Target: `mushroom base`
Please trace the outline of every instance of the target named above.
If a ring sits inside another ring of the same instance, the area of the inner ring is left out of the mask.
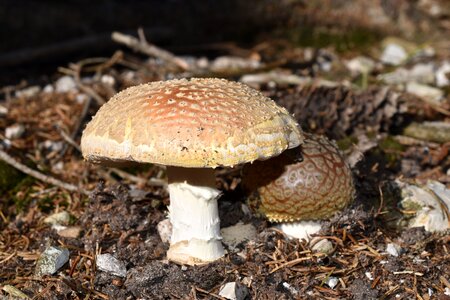
[[[224,250],[221,242],[220,227],[217,199],[221,192],[215,188],[214,171],[210,169],[202,169],[172,168],[168,169],[170,201],[169,211],[169,215],[172,226],[171,246],[168,251],[167,256],[169,260],[177,263],[193,265],[200,264],[204,264],[218,259],[224,255]],[[205,180],[200,180],[200,186],[198,180],[204,176]],[[182,172],[172,173],[179,171],[176,169],[183,169]],[[212,177],[212,180],[205,178],[210,178],[207,173]]]
[[[292,238],[304,239],[308,241],[311,239],[311,235],[316,233],[320,231],[321,227],[321,221],[299,221],[297,222],[285,223],[281,223],[275,226],[282,231],[287,235]]]

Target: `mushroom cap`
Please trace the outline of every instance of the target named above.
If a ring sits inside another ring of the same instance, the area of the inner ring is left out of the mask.
[[[121,91],[104,104],[84,130],[81,141],[82,154],[87,160],[98,163],[105,163],[131,161],[185,167],[204,167],[231,166],[260,159],[265,159],[278,155],[286,149],[295,147],[302,143],[303,135],[299,126],[287,111],[259,92],[243,84],[222,79],[193,78],[189,80],[183,79],[155,82],[135,86]]]
[[[335,144],[323,136],[305,134],[304,143],[299,147],[286,151],[279,156],[263,162],[258,162],[244,167],[243,174],[243,188],[249,192],[255,192],[251,205],[258,211],[265,215],[271,222],[290,222],[304,220],[316,220],[328,218],[343,208],[353,200],[355,191],[351,171]]]

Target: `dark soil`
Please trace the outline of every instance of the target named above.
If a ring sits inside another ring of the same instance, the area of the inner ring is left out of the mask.
[[[161,240],[156,225],[166,218],[169,199],[165,185],[164,169],[153,165],[134,167],[108,168],[86,164],[77,149],[83,128],[99,108],[101,102],[126,87],[148,81],[187,76],[189,73],[152,59],[121,51],[115,58],[106,58],[100,62],[78,62],[61,70],[68,78],[82,78],[75,89],[65,92],[40,90],[30,95],[19,94],[28,84],[21,84],[2,89],[0,104],[8,112],[0,117],[0,150],[6,152],[21,164],[89,191],[88,195],[81,192],[71,192],[22,174],[13,166],[0,162],[0,298],[10,299],[8,287],[12,286],[34,299],[225,299],[219,296],[220,287],[227,282],[238,282],[249,290],[247,299],[450,299],[445,293],[450,287],[450,238],[448,233],[430,233],[421,228],[399,229],[392,226],[389,212],[400,213],[387,199],[386,185],[395,179],[425,181],[430,179],[437,180],[450,187],[450,144],[404,139],[403,130],[410,123],[430,120],[448,122],[450,104],[447,90],[441,106],[437,107],[415,96],[383,85],[376,80],[377,73],[370,74],[369,89],[357,89],[353,83],[329,85],[262,82],[256,87],[292,112],[305,130],[335,139],[346,157],[355,161],[352,167],[357,193],[355,201],[343,211],[324,223],[323,229],[315,238],[329,240],[335,248],[328,254],[314,252],[310,243],[287,237],[262,217],[247,209],[247,197],[241,187],[241,167],[217,170],[217,185],[223,192],[219,205],[222,228],[241,222],[254,225],[257,230],[257,238],[228,249],[224,258],[205,266],[181,266],[167,261],[165,255],[169,245]],[[243,52],[262,57],[269,68],[293,74],[305,74],[314,79],[324,77],[341,80],[342,73],[325,74],[317,71],[318,57],[302,61],[306,50],[295,45],[274,40],[260,44]],[[55,275],[35,276],[36,261],[48,246],[60,246],[70,250],[70,260]],[[110,253],[125,264],[128,273],[123,278],[98,270],[96,266],[96,255]],[[66,210],[71,216],[67,226],[81,230],[79,235],[65,236],[43,221],[47,216]],[[203,74],[237,80],[249,70],[233,70],[228,72]],[[5,129],[18,123],[24,127],[24,133],[16,138],[6,139]],[[399,257],[387,253],[386,248],[390,242],[401,247]],[[225,47],[221,52],[233,52]]]

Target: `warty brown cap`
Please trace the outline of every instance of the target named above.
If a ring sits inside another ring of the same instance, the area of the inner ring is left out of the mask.
[[[189,80],[183,79],[155,82],[132,87],[118,93],[102,106],[83,132],[81,143],[82,153],[87,160],[98,163],[132,161],[184,167],[205,167],[232,166],[260,159],[266,159],[279,154],[286,149],[295,147],[302,143],[303,135],[299,126],[287,111],[259,92],[243,84],[222,79],[193,78]]]

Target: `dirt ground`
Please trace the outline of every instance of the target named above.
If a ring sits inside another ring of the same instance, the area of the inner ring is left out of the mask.
[[[190,67],[185,69],[157,57],[148,58],[129,51],[118,51],[111,57],[87,59],[60,67],[55,81],[47,80],[47,85],[31,86],[25,82],[1,88],[0,106],[0,150],[14,160],[0,159],[0,299],[226,299],[219,295],[220,288],[227,282],[237,282],[248,289],[248,299],[450,299],[450,236],[448,231],[429,233],[422,227],[410,228],[393,226],[393,220],[403,213],[387,196],[388,185],[396,179],[424,184],[429,180],[437,180],[450,189],[450,141],[436,140],[434,135],[420,138],[407,133],[406,128],[412,124],[433,121],[450,122],[450,87],[442,87],[442,100],[435,102],[382,81],[379,76],[405,66],[409,68],[418,63],[435,63],[450,58],[449,53],[435,45],[436,54],[412,59],[397,66],[384,66],[380,62],[367,74],[352,75],[345,67],[345,61],[371,51],[358,49],[343,53],[336,52],[333,47],[321,48],[299,47],[292,43],[272,41],[241,52],[232,50],[229,56],[246,53],[234,61],[229,57],[223,69],[210,67],[214,58],[184,57]],[[156,225],[167,217],[168,193],[164,184],[166,170],[154,165],[118,168],[107,168],[83,162],[78,146],[82,130],[101,105],[122,88],[145,82],[193,76],[224,77],[245,82],[260,90],[292,113],[305,131],[326,135],[335,140],[351,164],[357,192],[355,201],[341,213],[326,221],[316,240],[330,241],[333,247],[327,254],[314,251],[311,243],[289,238],[262,217],[246,210],[248,197],[241,188],[241,167],[217,170],[217,186],[224,192],[219,201],[222,228],[242,222],[257,228],[256,238],[228,248],[224,258],[205,266],[182,266],[166,261],[165,254],[169,245],[161,240]],[[38,276],[35,271],[38,258],[49,245],[69,249],[70,259],[55,274]],[[126,277],[98,270],[95,257],[108,252],[126,265]],[[59,212],[68,212],[70,216],[61,230],[43,220]],[[398,257],[387,250],[389,243],[399,246]],[[382,46],[377,44],[369,56],[379,58]],[[26,175],[23,166],[44,176]],[[251,80],[244,76],[261,74]]]

